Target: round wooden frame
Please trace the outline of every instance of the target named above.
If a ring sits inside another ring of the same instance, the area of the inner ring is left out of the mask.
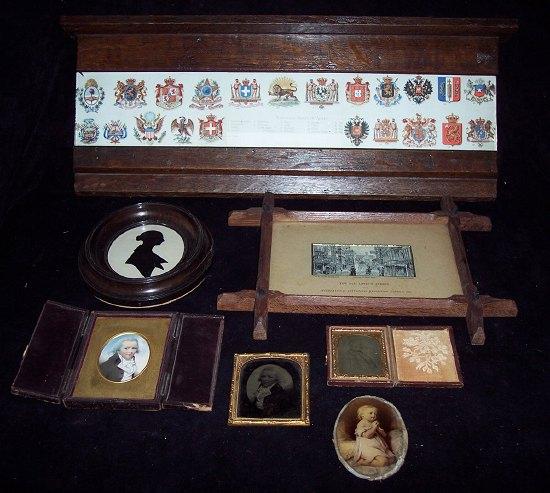
[[[85,241],[79,253],[78,263],[80,272],[84,280],[98,298],[107,303],[123,307],[150,307],[165,304],[185,296],[201,283],[212,260],[213,251],[211,235],[205,226],[193,215],[184,209],[173,205],[151,202],[132,205],[111,213],[95,226]],[[176,266],[166,273],[153,277],[137,278],[126,278],[116,273],[107,262],[107,254],[113,241],[124,232],[133,228],[152,224],[164,226],[173,229],[182,237],[185,247],[183,256]]]

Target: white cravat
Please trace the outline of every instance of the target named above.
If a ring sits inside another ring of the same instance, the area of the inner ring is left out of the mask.
[[[275,383],[267,387],[260,386],[257,391],[256,394],[256,407],[263,410],[264,406],[263,405],[264,399],[269,395],[271,395],[271,389],[275,384]]]
[[[118,354],[120,362],[117,366],[124,371],[121,382],[125,382],[131,380],[136,371],[136,367],[135,358],[133,357],[129,360],[124,359],[120,354]]]

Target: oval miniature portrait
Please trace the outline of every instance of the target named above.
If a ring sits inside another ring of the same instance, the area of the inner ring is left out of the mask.
[[[396,473],[403,464],[408,446],[408,434],[402,418],[396,407],[386,400],[373,396],[361,396],[352,400],[343,407],[336,420],[333,433],[333,440],[338,458],[348,471],[360,478],[371,480],[379,480],[384,479]]]
[[[179,263],[183,256],[185,247],[182,237],[174,230],[165,226],[151,224],[136,227],[128,230],[116,237],[108,248],[107,259],[109,266],[118,274],[127,278],[144,278],[158,276],[169,272]]]
[[[99,371],[103,377],[112,382],[119,383],[124,383],[132,380],[139,376],[144,370],[148,363],[150,355],[150,348],[146,339],[141,335],[135,332],[124,332],[116,335],[109,339],[104,345],[100,353],[98,360]]]

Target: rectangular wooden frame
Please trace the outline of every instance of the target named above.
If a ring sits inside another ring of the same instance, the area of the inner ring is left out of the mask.
[[[496,298],[480,294],[474,284],[469,269],[461,231],[490,231],[491,225],[489,218],[459,211],[450,197],[444,197],[441,202],[441,210],[431,213],[387,213],[290,211],[274,207],[274,195],[266,192],[262,207],[231,212],[228,222],[230,226],[261,226],[261,237],[256,290],[246,290],[230,293],[223,293],[217,297],[217,310],[238,311],[254,311],[253,339],[267,339],[268,313],[313,313],[357,315],[450,317],[465,317],[471,343],[480,345],[485,343],[484,317],[513,317],[517,315],[517,307],[513,300]],[[269,290],[270,266],[273,221],[362,222],[425,223],[439,223],[448,225],[451,243],[463,293],[442,299],[426,298],[388,298],[303,295],[291,295]]]
[[[467,74],[495,77],[498,73],[499,43],[516,31],[518,22],[507,19],[451,19],[379,17],[274,16],[75,16],[61,18],[61,26],[77,40],[76,70],[80,72],[150,71],[166,74],[179,71],[215,72],[224,71],[329,73],[333,72],[364,73]],[[494,200],[497,192],[497,152],[415,149],[398,150],[374,149],[256,148],[108,147],[89,146],[74,147],[75,190],[78,194],[97,195],[261,196],[267,190],[285,196],[334,198],[439,200],[444,194],[459,200]]]

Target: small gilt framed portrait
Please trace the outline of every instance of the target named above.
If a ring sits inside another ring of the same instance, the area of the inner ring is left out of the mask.
[[[232,425],[303,426],[309,426],[309,355],[302,353],[264,353],[260,354],[235,354],[234,362],[230,401],[230,406],[228,423]]]

